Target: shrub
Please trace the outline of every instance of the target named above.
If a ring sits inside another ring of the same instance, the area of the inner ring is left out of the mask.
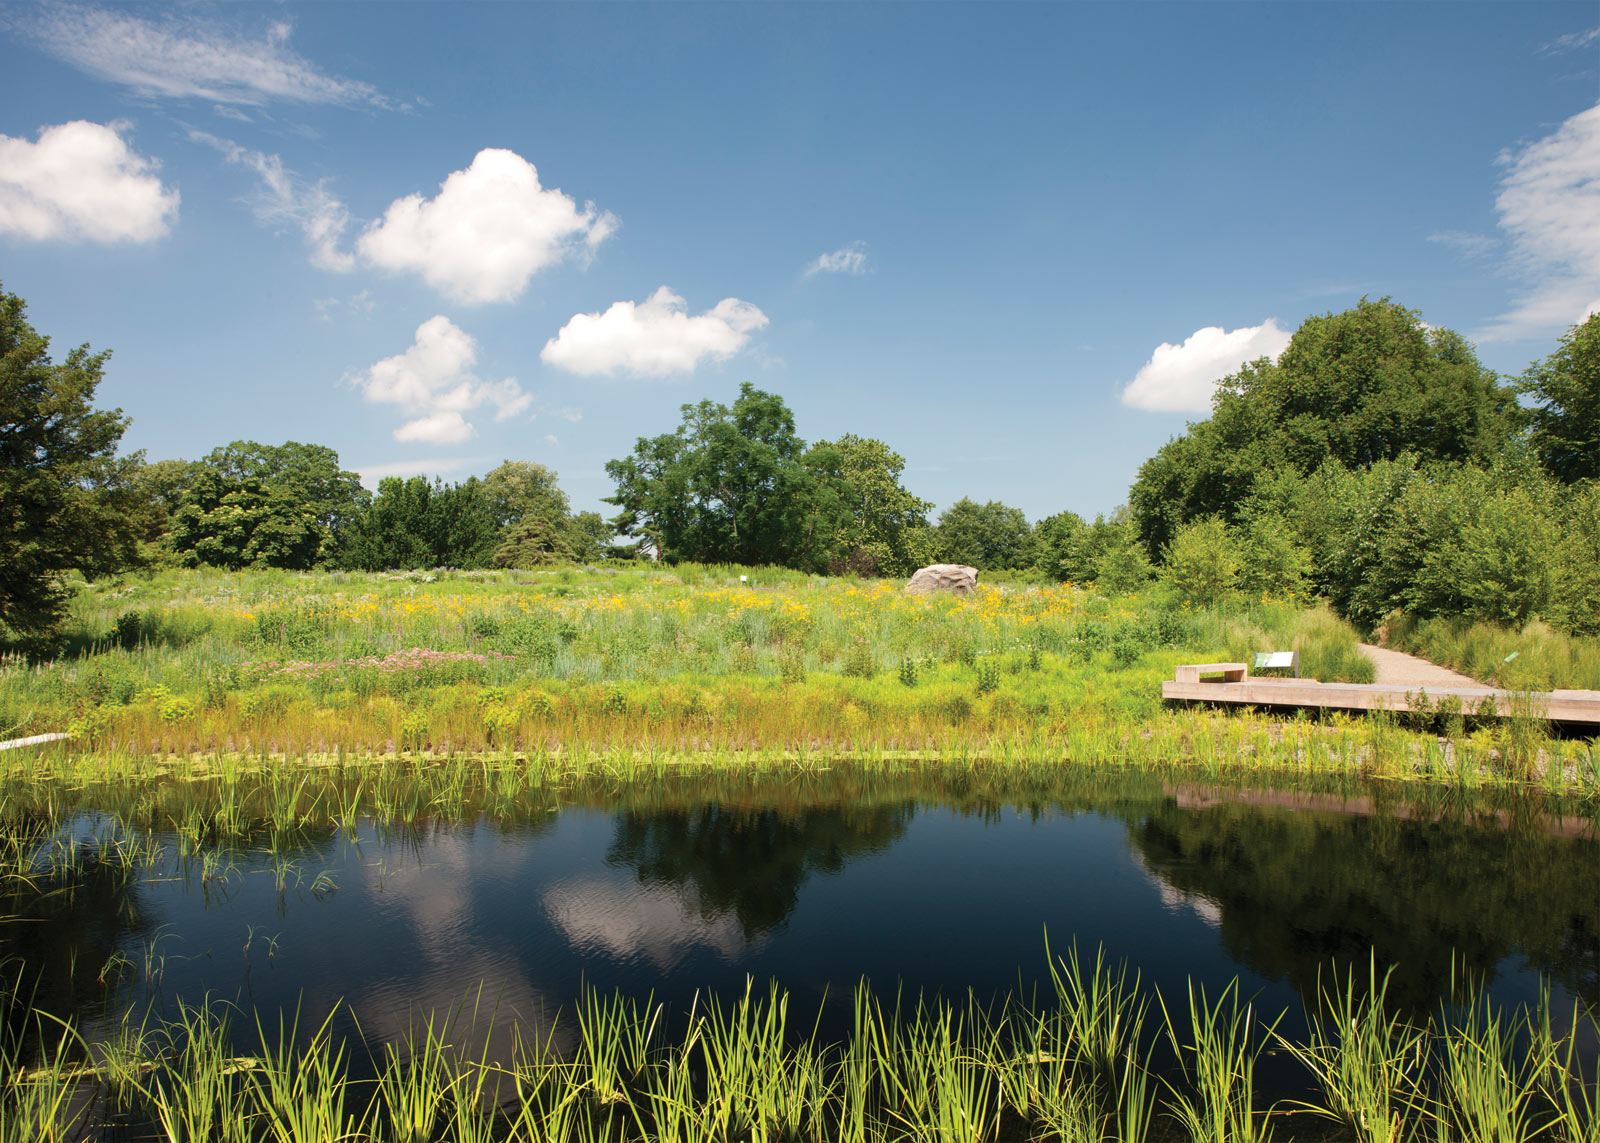
[[[847,677],[870,679],[875,673],[875,662],[872,650],[865,637],[857,636],[852,642],[847,652],[843,673]]]
[[[1214,516],[1194,521],[1179,529],[1166,551],[1162,576],[1186,601],[1209,607],[1217,606],[1237,588],[1241,563],[1233,539],[1224,521]]]

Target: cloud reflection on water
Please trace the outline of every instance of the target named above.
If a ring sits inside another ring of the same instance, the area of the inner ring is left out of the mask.
[[[541,898],[550,920],[574,946],[587,952],[601,950],[619,959],[630,961],[645,958],[663,972],[672,969],[686,954],[698,948],[709,948],[731,962],[747,951],[766,943],[760,935],[747,942],[737,918],[726,913],[707,918],[686,890],[601,878],[572,878],[556,883]]]

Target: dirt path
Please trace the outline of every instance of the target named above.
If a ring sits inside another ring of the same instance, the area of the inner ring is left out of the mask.
[[[1476,687],[1485,685],[1479,681],[1412,655],[1367,644],[1360,644],[1361,649],[1376,666],[1376,682],[1380,684]]]

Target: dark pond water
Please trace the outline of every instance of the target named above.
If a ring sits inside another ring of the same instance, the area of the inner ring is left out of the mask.
[[[341,1002],[371,1040],[400,1036],[417,1014],[477,1001],[502,1027],[542,1028],[586,983],[688,1008],[698,989],[731,993],[774,979],[790,991],[796,1012],[821,1010],[825,1036],[844,1032],[852,987],[866,977],[877,991],[1026,992],[1046,977],[1046,948],[1102,947],[1180,1005],[1190,977],[1215,990],[1236,976],[1263,1013],[1287,1009],[1291,1033],[1331,964],[1394,967],[1390,997],[1419,1013],[1437,1009],[1455,977],[1475,976],[1501,1004],[1531,1003],[1547,980],[1558,1010],[1600,1007],[1600,849],[1592,822],[1546,805],[1373,800],[1360,788],[1316,794],[1183,788],[1147,778],[1100,781],[1092,791],[978,798],[907,779],[890,788],[838,796],[824,783],[746,782],[734,797],[707,797],[691,786],[626,806],[592,795],[442,825],[424,817],[402,828],[365,820],[354,831],[314,830],[277,855],[247,847],[205,863],[168,857],[129,884],[90,872],[74,893],[14,899],[0,910],[0,954],[39,980],[38,1007],[104,1020],[124,1005],[220,997],[263,1012],[299,1007],[313,1024]],[[75,826],[86,835],[106,823],[88,813]]]

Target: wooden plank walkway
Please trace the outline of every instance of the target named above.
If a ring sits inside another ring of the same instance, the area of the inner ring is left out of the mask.
[[[1550,692],[1515,692],[1486,687],[1378,684],[1322,683],[1314,679],[1250,676],[1245,663],[1211,663],[1178,666],[1175,679],[1162,684],[1162,699],[1274,707],[1370,711],[1379,710],[1404,711],[1413,708],[1413,697],[1435,708],[1443,700],[1459,700],[1463,713],[1513,715],[1531,699],[1534,712],[1553,722],[1600,726],[1600,690],[1557,690]]]

